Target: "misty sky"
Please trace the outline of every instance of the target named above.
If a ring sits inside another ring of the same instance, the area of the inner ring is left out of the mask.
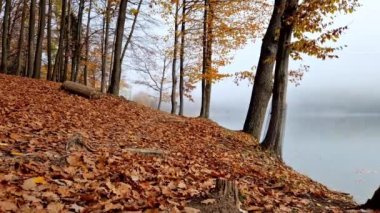
[[[380,61],[380,28],[377,20],[380,13],[380,1],[376,0],[361,0],[362,6],[354,14],[348,15],[339,15],[336,22],[340,26],[348,25],[349,29],[344,34],[336,45],[348,45],[343,50],[338,52],[340,59],[328,60],[324,61],[308,57],[305,57],[302,63],[310,66],[310,70],[305,75],[300,86],[296,87],[289,83],[288,102],[289,113],[293,114],[302,113],[337,113],[352,112],[357,113],[376,112],[380,112],[380,70],[377,62]],[[243,120],[246,113],[251,93],[252,87],[245,83],[238,86],[234,84],[232,79],[226,79],[213,86],[211,116],[212,118],[222,113],[225,116],[235,116],[235,120],[238,118]],[[222,70],[234,73],[233,72],[244,70],[248,70],[253,66],[257,64],[260,48],[260,40],[237,52],[235,59],[231,65]],[[200,92],[199,87],[192,93],[197,101],[193,104],[187,103],[186,110],[187,115],[197,115],[199,108],[199,102]],[[140,89],[134,85],[133,92],[134,94]],[[298,65],[293,62],[291,68],[298,68]],[[235,127],[238,124],[232,124],[228,126]]]

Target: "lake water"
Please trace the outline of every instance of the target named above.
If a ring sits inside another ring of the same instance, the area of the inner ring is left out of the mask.
[[[380,184],[380,114],[331,114],[309,115],[299,115],[293,112],[288,114],[283,153],[285,162],[296,170],[327,186],[332,189],[349,193],[354,196],[355,200],[360,203],[364,202],[370,197]],[[227,113],[220,114],[218,113],[212,117],[217,122],[226,127],[232,129],[242,129],[242,119]]]

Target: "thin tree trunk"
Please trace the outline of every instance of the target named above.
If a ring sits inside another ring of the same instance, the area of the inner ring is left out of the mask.
[[[33,78],[35,78],[39,79],[41,74],[42,51],[42,46],[44,38],[45,25],[46,21],[46,0],[40,0],[39,22],[39,30],[38,34],[37,41],[35,56],[34,69]]]
[[[27,0],[24,0],[23,3],[22,15],[21,22],[20,30],[20,34],[18,42],[18,48],[16,64],[16,75],[20,75],[22,66],[21,65],[23,53],[24,34],[25,23],[26,19],[27,7]]]
[[[252,135],[259,140],[260,140],[263,125],[269,100],[271,96],[273,84],[273,70],[278,47],[278,31],[281,26],[281,19],[285,6],[286,0],[276,0],[275,3],[272,16],[262,43],[260,56],[259,60],[250,103],[245,122],[243,131]]]
[[[205,0],[204,3],[204,8],[203,27],[203,36],[202,40],[203,44],[202,43],[203,48],[202,65],[202,74],[201,93],[202,91],[201,104],[200,117],[201,117],[205,118],[206,116],[205,112],[206,112],[206,83],[207,63],[207,51],[208,53],[207,46],[208,41],[207,34],[208,21],[209,9],[209,0]]]
[[[185,43],[186,31],[185,33],[186,27],[186,0],[183,0],[182,3],[182,11],[181,30],[181,37],[180,56],[180,68],[179,87],[179,94],[180,104],[179,111],[179,115],[183,116],[184,112],[184,66],[184,62],[185,58],[184,57],[185,47]]]
[[[7,62],[8,56],[8,45],[9,37],[8,39],[9,24],[10,8],[11,4],[11,0],[6,0],[5,8],[4,12],[3,21],[3,26],[2,45],[2,51],[1,66],[0,71],[4,73],[8,73],[8,66]]]
[[[113,66],[111,82],[110,83],[109,92],[114,95],[119,95],[120,84],[121,76],[121,61],[122,45],[123,35],[126,17],[127,0],[121,0],[120,3],[119,14],[117,23],[116,34],[115,46],[114,57],[114,62]]]
[[[178,31],[179,23],[178,25],[179,7],[179,3],[180,2],[176,1],[175,13],[175,17],[174,22],[175,22],[174,27],[174,43],[172,69],[172,85],[171,104],[171,114],[176,114],[177,106],[176,96],[177,94],[176,90],[177,88],[177,75],[176,70],[177,66],[177,62],[178,42]]]
[[[160,110],[161,108],[162,101],[163,97],[163,90],[165,78],[166,70],[167,66],[166,65],[167,58],[165,57],[164,56],[163,67],[162,74],[160,82],[159,95],[159,97],[157,109]]]
[[[52,23],[52,1],[50,0],[48,2],[49,6],[48,7],[48,15],[47,32],[47,56],[48,60],[47,71],[47,80],[51,80],[52,78],[52,37],[51,33]]]
[[[270,151],[276,155],[280,159],[282,159],[282,144],[280,140],[282,132],[281,131],[285,129],[282,125],[286,122],[283,120],[286,116],[286,98],[288,78],[288,73],[289,57],[291,49],[290,48],[291,38],[293,29],[293,25],[287,23],[289,17],[293,16],[296,10],[298,0],[288,0],[284,14],[284,18],[282,26],[280,33],[278,48],[278,52],[276,58],[276,63],[274,84],[273,91],[272,108],[272,112],[270,121],[268,131],[264,140],[261,146],[265,149]]]
[[[107,5],[105,19],[105,27],[103,27],[103,29],[105,28],[103,43],[102,47],[103,47],[102,61],[101,74],[102,72],[101,81],[101,92],[104,93],[106,92],[106,70],[108,51],[109,36],[110,20],[110,15],[111,5],[107,0]],[[109,81],[111,80],[110,78]]]
[[[212,71],[212,62],[213,50],[212,52],[213,37],[214,11],[213,6],[214,2],[210,2],[213,0],[209,0],[209,12],[207,25],[207,46],[206,71],[207,79],[206,77],[205,92],[205,101],[204,118],[209,118],[210,113],[211,97],[212,81],[211,76],[212,76],[210,72]]]
[[[69,63],[71,52],[72,47],[71,38],[72,27],[71,14],[71,0],[68,1],[67,10],[67,27],[65,35],[65,52],[63,68],[63,77],[61,80],[62,82],[66,81],[68,73]],[[73,70],[71,70],[71,74],[70,79],[73,80]]]
[[[89,8],[87,20],[86,35],[86,46],[84,70],[84,85],[88,86],[88,67],[89,55],[89,51],[90,35],[89,37],[90,29],[91,14],[92,6],[92,0],[90,0],[89,3]]]
[[[35,0],[31,0],[29,18],[29,30],[28,49],[28,63],[27,68],[28,76],[31,78],[34,72],[33,67],[35,50],[34,52],[34,46],[35,27],[35,21],[36,13],[35,15],[36,6],[36,2]]]
[[[64,42],[65,35],[66,29],[66,22],[65,18],[66,16],[66,12],[67,0],[63,0],[62,5],[61,11],[60,30],[59,43],[58,52],[57,52],[55,61],[54,68],[51,81],[52,80],[55,81],[64,81],[66,77],[63,76],[62,69],[63,58]]]
[[[138,4],[137,11],[137,12],[134,16],[133,22],[131,28],[131,29],[126,42],[124,46],[121,58],[121,60],[122,62],[124,58],[127,50],[132,38],[135,28],[137,21],[138,16],[140,12],[140,10],[143,0],[140,0]]]
[[[78,20],[76,34],[75,50],[74,54],[73,68],[75,68],[71,71],[74,73],[74,77],[73,81],[75,82],[77,81],[80,65],[81,47],[81,39],[82,27],[82,23],[84,7],[84,0],[80,0],[80,2],[78,14]]]

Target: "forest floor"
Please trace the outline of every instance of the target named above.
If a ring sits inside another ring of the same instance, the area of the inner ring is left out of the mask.
[[[102,212],[123,210],[133,212],[197,212],[185,207],[189,201],[197,197],[206,195],[214,185],[216,178],[236,180],[241,194],[242,209],[251,212],[341,212],[356,205],[348,194],[333,191],[303,175],[298,173],[261,150],[257,142],[245,134],[220,127],[215,123],[204,119],[179,117],[145,107],[133,102],[110,96],[105,96],[96,100],[89,100],[60,90],[60,84],[41,80],[35,80],[11,76],[0,75],[0,211],[47,212]],[[144,147],[149,153],[139,153]]]

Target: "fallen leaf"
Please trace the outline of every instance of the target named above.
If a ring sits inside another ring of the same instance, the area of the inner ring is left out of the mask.
[[[198,209],[190,207],[184,207],[184,213],[199,213],[202,212]]]
[[[30,178],[24,181],[23,185],[21,187],[25,190],[35,190],[38,184],[45,184],[47,183],[43,177],[33,177],[35,178]]]
[[[216,203],[216,199],[208,199],[201,201],[201,203],[207,205]]]
[[[6,211],[10,211],[17,212],[18,208],[13,202],[9,201],[0,201],[0,210],[6,212]]]
[[[48,213],[59,213],[63,210],[64,206],[62,203],[56,202],[51,202],[53,203],[49,203],[46,209],[47,209]]]

